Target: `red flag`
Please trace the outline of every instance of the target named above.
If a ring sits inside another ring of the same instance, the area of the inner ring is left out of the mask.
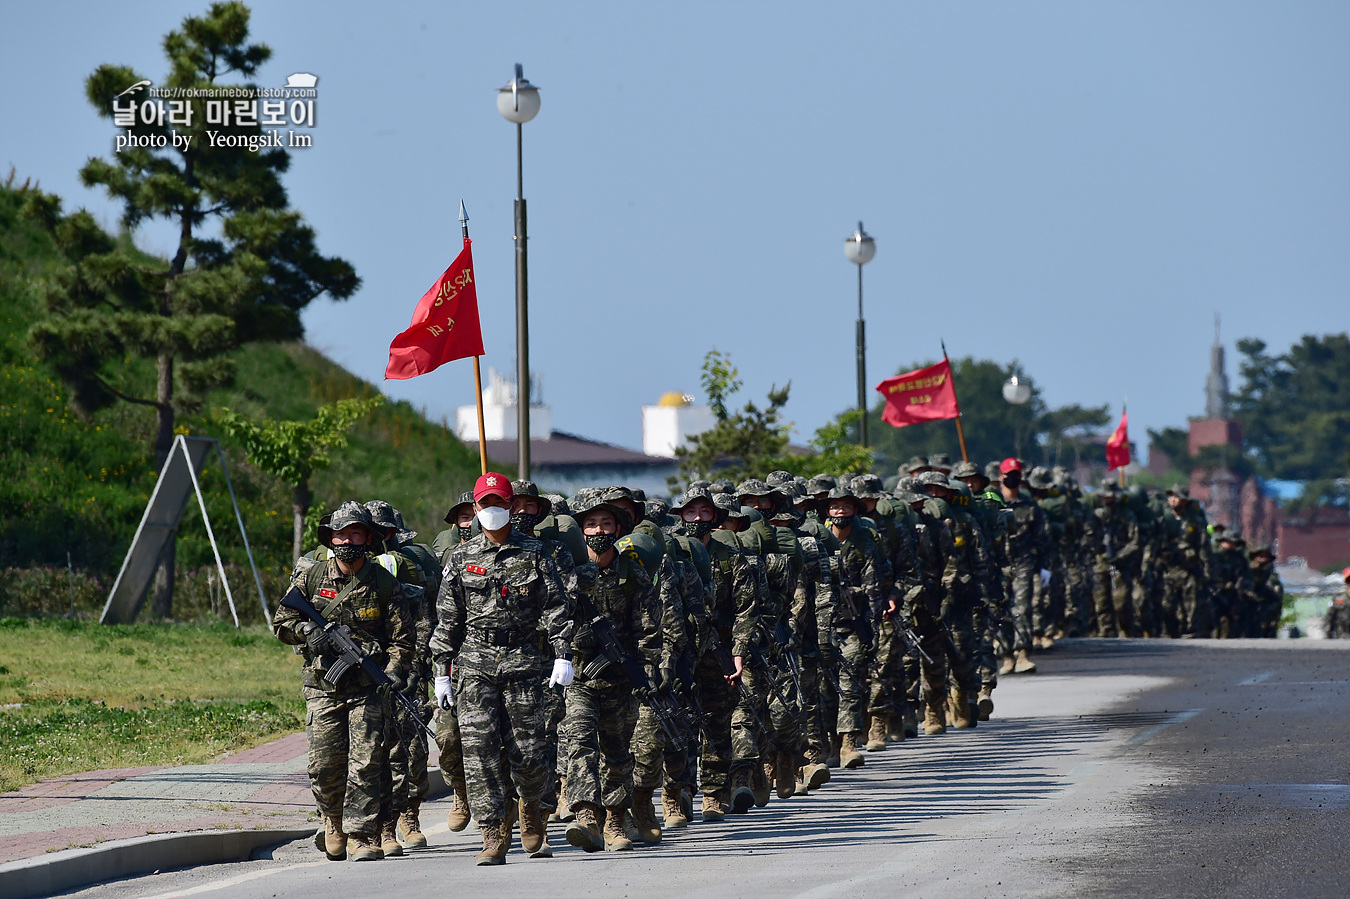
[[[474,279],[470,240],[465,237],[463,249],[452,264],[420,300],[413,314],[411,326],[392,340],[385,379],[407,379],[428,373],[449,361],[484,354]]]
[[[960,416],[949,361],[945,360],[926,368],[898,375],[881,382],[875,389],[882,394],[886,402],[882,415],[883,421],[895,427],[902,427],[924,421],[952,419]]]
[[[1108,471],[1127,466],[1131,460],[1128,434],[1127,411],[1123,409],[1120,423],[1108,440],[1106,446],[1106,459],[1108,466]]]

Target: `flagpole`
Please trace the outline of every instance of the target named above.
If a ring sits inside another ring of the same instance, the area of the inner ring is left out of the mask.
[[[487,467],[483,397],[480,364],[480,359],[479,355],[473,355],[473,366],[480,461],[480,474],[487,474]],[[462,237],[465,241],[469,241],[468,224],[468,218],[463,199],[461,199],[460,218],[462,233]]]
[[[1121,466],[1118,470],[1119,484],[1122,488],[1125,486],[1125,466]],[[1123,403],[1122,408],[1122,414],[1124,417],[1127,413],[1127,403]],[[1128,436],[1126,437],[1126,445],[1128,449]]]
[[[947,364],[951,379],[952,385],[953,398],[957,406],[957,414],[955,419],[963,463],[969,461],[964,436],[962,424],[962,418],[959,405],[959,398],[956,393],[954,373],[951,370],[950,362],[945,347],[945,340],[940,339],[941,344],[944,356],[944,360]]]

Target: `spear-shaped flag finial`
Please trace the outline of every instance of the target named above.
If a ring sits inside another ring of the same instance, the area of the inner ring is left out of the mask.
[[[469,236],[468,233],[468,223],[469,219],[463,198],[461,198],[460,204],[459,219],[462,231],[462,237],[467,240]]]

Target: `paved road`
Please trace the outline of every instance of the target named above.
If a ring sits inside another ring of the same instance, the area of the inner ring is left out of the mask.
[[[206,895],[223,899],[304,895],[341,897],[436,896],[489,889],[536,896],[675,897],[865,896],[948,897],[1059,896],[1345,896],[1350,893],[1350,868],[1342,838],[1350,824],[1350,641],[1089,641],[1068,641],[1040,658],[1040,674],[1007,679],[997,692],[995,719],[972,731],[916,739],[869,756],[861,772],[838,772],[834,782],[809,798],[779,801],[726,824],[697,824],[669,835],[666,843],[628,853],[587,855],[564,844],[557,824],[550,828],[557,857],[533,862],[514,850],[504,868],[476,869],[471,858],[481,844],[473,830],[451,835],[444,826],[445,802],[428,807],[430,850],[364,865],[325,862],[304,842],[277,848],[269,859],[172,872],[92,888],[73,895],[101,899]]]

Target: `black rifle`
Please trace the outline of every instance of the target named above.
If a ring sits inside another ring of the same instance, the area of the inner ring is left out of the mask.
[[[618,665],[632,685],[635,695],[651,709],[665,737],[676,751],[685,749],[689,742],[679,730],[683,720],[679,704],[667,690],[659,690],[652,685],[643,666],[624,649],[611,621],[600,613],[585,594],[579,592],[576,597],[580,611],[590,619],[587,623],[595,638],[600,654],[582,669],[587,680],[595,678],[611,665]]]
[[[710,627],[709,632],[709,640],[708,649],[726,678],[734,677],[743,701],[755,725],[767,738],[771,746],[777,751],[778,746],[772,732],[758,714],[757,699],[745,684],[744,679],[737,674],[734,661],[728,648],[722,645],[715,627]]]
[[[777,682],[776,671],[769,663],[767,658],[756,643],[752,642],[750,647],[752,663],[764,671],[772,695],[789,714],[794,721],[798,720],[801,714],[800,709],[794,710],[794,706],[788,702]]]
[[[890,617],[894,631],[929,664],[933,664],[933,660],[922,647],[918,636],[914,630],[902,620],[901,614],[898,612]]]
[[[338,652],[337,660],[324,672],[324,680],[336,688],[341,679],[351,668],[359,666],[375,683],[380,688],[391,694],[434,740],[437,734],[423,719],[419,705],[401,691],[394,688],[394,682],[384,670],[367,655],[358,642],[353,639],[347,626],[328,621],[312,604],[298,587],[292,587],[282,599],[281,605],[299,612],[327,633],[329,642]]]

